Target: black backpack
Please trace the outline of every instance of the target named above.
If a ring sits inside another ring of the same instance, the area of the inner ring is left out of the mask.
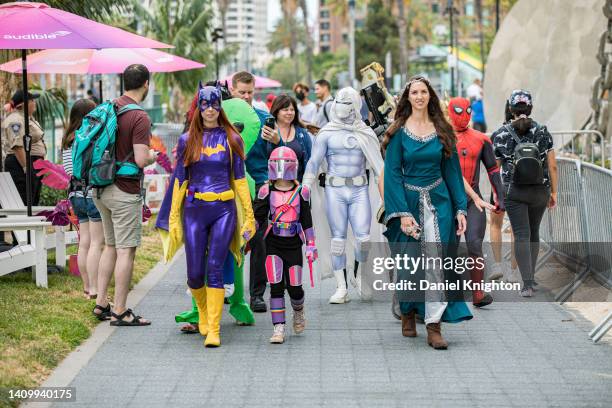
[[[534,185],[543,184],[544,179],[542,163],[540,159],[540,152],[537,144],[529,141],[521,141],[511,124],[504,126],[516,143],[513,155],[513,163],[514,171],[512,177],[512,183],[518,185]]]

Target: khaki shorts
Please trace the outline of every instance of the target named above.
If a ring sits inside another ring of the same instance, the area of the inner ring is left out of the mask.
[[[114,184],[103,189],[99,198],[95,188],[93,194],[94,202],[100,213],[102,221],[106,245],[118,248],[131,248],[138,247],[141,242],[142,220],[142,197],[138,194],[130,194],[122,191]]]

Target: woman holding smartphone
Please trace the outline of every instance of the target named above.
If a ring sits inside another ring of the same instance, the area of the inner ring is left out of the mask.
[[[312,140],[310,135],[300,122],[296,100],[285,94],[281,94],[274,100],[270,112],[272,116],[266,119],[260,136],[248,154],[246,163],[247,167],[247,171],[251,174],[257,174],[263,171],[267,174],[268,164],[268,160],[272,151],[277,147],[284,146],[291,148],[296,154],[299,163],[298,172],[298,181],[301,182],[307,162],[310,158],[312,147]]]
[[[392,254],[417,258],[423,256],[435,259],[451,256],[457,236],[465,233],[467,202],[456,146],[456,138],[452,127],[443,114],[439,99],[428,80],[421,76],[416,76],[409,81],[399,101],[394,121],[385,134],[382,146],[385,156],[384,181],[385,222],[387,226],[386,236],[391,246]],[[454,301],[450,291],[437,289],[415,292],[423,296],[415,297],[413,291],[400,289],[397,293],[400,303],[403,337],[417,337],[415,314],[423,316],[426,324],[428,344],[435,349],[446,349],[448,344],[441,334],[441,321],[453,323],[471,319],[472,315],[464,301]],[[411,270],[398,268],[398,282],[409,281],[419,287],[420,283],[439,284],[450,278],[457,278],[434,263]]]

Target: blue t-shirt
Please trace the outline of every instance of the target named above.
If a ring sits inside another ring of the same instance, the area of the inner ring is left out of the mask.
[[[485,119],[482,99],[477,99],[479,100],[474,100],[471,105],[472,111],[472,121],[475,123],[485,123]]]

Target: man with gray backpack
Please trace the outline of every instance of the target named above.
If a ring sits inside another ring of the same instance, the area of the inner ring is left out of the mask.
[[[557,201],[557,169],[552,137],[545,126],[539,124],[530,118],[533,105],[531,93],[524,90],[514,90],[507,102],[507,107],[514,118],[493,133],[492,137],[496,158],[501,168],[502,180],[506,189],[505,206],[513,231],[515,242],[514,246],[515,254],[524,285],[521,294],[524,298],[533,296],[535,267],[539,251],[539,227],[546,208],[553,208]]]
[[[73,163],[73,177],[88,189],[93,189],[93,198],[102,218],[105,240],[105,245],[100,261],[98,276],[98,295],[93,313],[100,320],[110,320],[113,326],[147,326],[151,322],[136,315],[126,306],[136,250],[141,241],[143,196],[142,189],[143,168],[155,162],[157,154],[149,149],[151,136],[151,122],[147,113],[138,105],[148,96],[150,73],[144,65],[134,64],[126,68],[123,74],[125,93],[114,101],[104,102],[86,115],[81,126],[76,132],[72,155]],[[107,297],[107,289],[114,271],[115,279],[115,298],[112,312]]]

